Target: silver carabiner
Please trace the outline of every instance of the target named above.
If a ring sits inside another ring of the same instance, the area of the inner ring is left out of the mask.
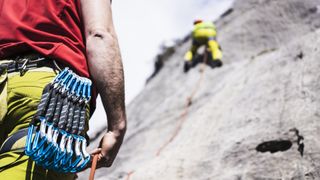
[[[28,64],[29,59],[23,59],[25,60],[21,68],[20,72],[20,76],[22,76],[26,73],[27,69],[26,70],[27,66],[27,62]]]

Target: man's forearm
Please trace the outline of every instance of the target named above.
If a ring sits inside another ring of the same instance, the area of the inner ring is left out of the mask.
[[[124,133],[126,125],[125,105],[124,92],[124,79],[122,63],[116,36],[114,32],[108,32],[100,30],[93,30],[88,34],[87,41],[87,50],[88,62],[91,75],[99,93],[101,96],[102,101],[107,114],[108,122],[108,130],[120,135]]]
[[[91,154],[99,153],[98,163],[98,167],[110,167],[118,152],[123,140],[126,129],[125,99],[124,96],[124,78],[120,52],[116,35],[113,24],[110,0],[80,0],[83,14],[83,19],[85,30],[87,57],[90,74],[95,85],[101,97],[108,120],[108,130],[104,135],[100,142],[100,147],[94,150]]]
[[[116,34],[114,30],[110,0],[81,0],[83,16],[85,26],[86,44],[88,63],[91,76],[101,97],[108,119],[108,131],[125,131],[126,123],[124,92],[124,80],[122,62]]]

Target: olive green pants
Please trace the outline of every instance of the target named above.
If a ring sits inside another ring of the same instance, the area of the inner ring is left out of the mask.
[[[35,113],[44,88],[56,75],[53,69],[45,67],[27,71],[22,77],[19,72],[15,73],[9,73],[3,72],[0,76],[0,146],[2,145],[6,138],[23,128],[27,128],[32,118]],[[71,179],[75,179],[76,174],[71,174],[57,173],[53,171],[43,169],[42,167],[38,166],[27,156],[23,152],[15,151],[15,150],[25,146],[25,137],[15,142],[12,151],[0,154],[0,179],[25,180],[31,180],[56,179],[60,180]]]

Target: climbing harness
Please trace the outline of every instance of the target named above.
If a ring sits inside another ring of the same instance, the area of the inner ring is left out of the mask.
[[[35,115],[29,126],[25,150],[25,154],[31,157],[37,164],[42,166],[47,169],[52,169],[59,172],[78,172],[85,168],[91,157],[86,151],[87,141],[85,137],[85,126],[88,118],[86,109],[89,107],[89,102],[91,98],[91,88],[92,82],[88,79],[77,75],[68,68],[66,68],[58,74],[52,82],[47,85],[43,91],[42,96]]]

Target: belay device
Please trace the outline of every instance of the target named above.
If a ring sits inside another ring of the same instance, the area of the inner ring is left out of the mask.
[[[69,69],[66,68],[58,74],[53,81],[46,86],[44,90],[36,113],[32,121],[29,126],[26,144],[25,153],[33,159],[37,164],[42,166],[47,169],[52,169],[59,172],[77,172],[83,169],[91,159],[90,155],[86,151],[87,141],[85,138],[85,125],[88,117],[86,109],[87,109],[91,96],[91,87],[92,83],[89,79],[78,76]]]

